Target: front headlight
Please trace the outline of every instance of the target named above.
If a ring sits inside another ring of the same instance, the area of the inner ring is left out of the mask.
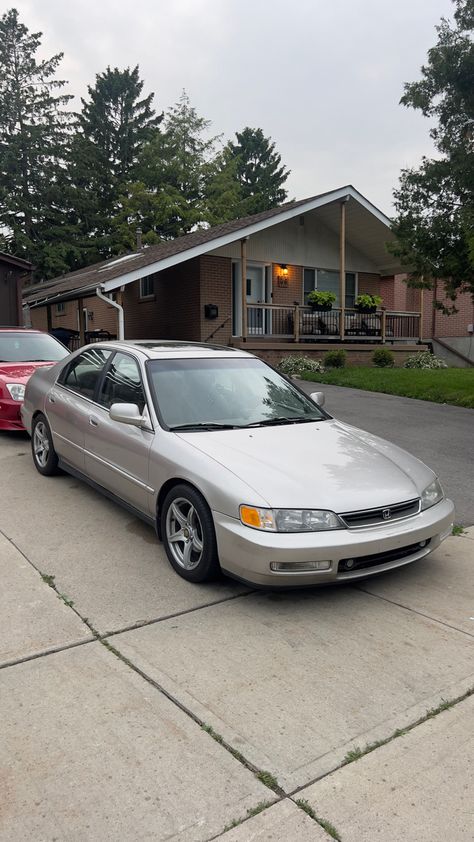
[[[340,529],[344,527],[336,514],[330,511],[322,510],[292,509],[266,509],[240,505],[240,519],[243,524],[256,529],[275,532],[301,532],[324,531],[332,529]]]
[[[421,509],[424,510],[429,508],[444,499],[444,492],[438,479],[436,479],[426,487],[421,496]]]
[[[13,400],[17,401],[21,401],[24,399],[25,391],[25,386],[22,384],[6,384],[6,388],[7,388]]]

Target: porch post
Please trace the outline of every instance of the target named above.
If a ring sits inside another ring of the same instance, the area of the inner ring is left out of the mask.
[[[247,299],[246,290],[247,268],[247,238],[243,238],[241,241],[241,306],[242,310],[241,323],[241,339],[245,342],[247,338]]]
[[[339,256],[340,260],[339,273],[340,277],[339,286],[340,314],[340,338],[343,342],[345,335],[345,292],[346,288],[345,269],[345,210],[348,197],[346,197],[341,201],[340,208],[340,243]]]
[[[83,303],[83,299],[79,297],[78,302],[79,326],[79,337],[81,346],[85,344],[85,324]]]
[[[420,300],[419,304],[420,310],[419,335],[419,340],[421,344],[423,341],[423,328],[424,306],[424,288],[420,288]]]

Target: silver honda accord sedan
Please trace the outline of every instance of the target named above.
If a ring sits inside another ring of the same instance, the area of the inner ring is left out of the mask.
[[[47,477],[62,469],[90,483],[154,526],[175,571],[190,582],[204,582],[220,570],[242,581],[264,586],[296,586],[351,581],[416,561],[433,551],[452,531],[454,509],[432,470],[414,457],[389,442],[334,419],[322,409],[323,393],[307,396],[297,385],[251,354],[230,348],[181,342],[123,341],[89,344],[52,367],[39,369],[28,382],[21,418],[31,435],[33,460],[38,471]]]

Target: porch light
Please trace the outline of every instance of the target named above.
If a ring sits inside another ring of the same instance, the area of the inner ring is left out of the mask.
[[[287,276],[288,274],[288,269],[287,264],[280,264],[280,274],[284,276]]]

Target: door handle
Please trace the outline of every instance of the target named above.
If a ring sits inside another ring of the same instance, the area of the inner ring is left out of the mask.
[[[89,423],[91,426],[98,427],[98,422],[97,418],[93,416],[89,416]]]
[[[51,393],[48,397],[49,402],[53,404],[55,403],[55,399],[54,395],[51,395]]]

